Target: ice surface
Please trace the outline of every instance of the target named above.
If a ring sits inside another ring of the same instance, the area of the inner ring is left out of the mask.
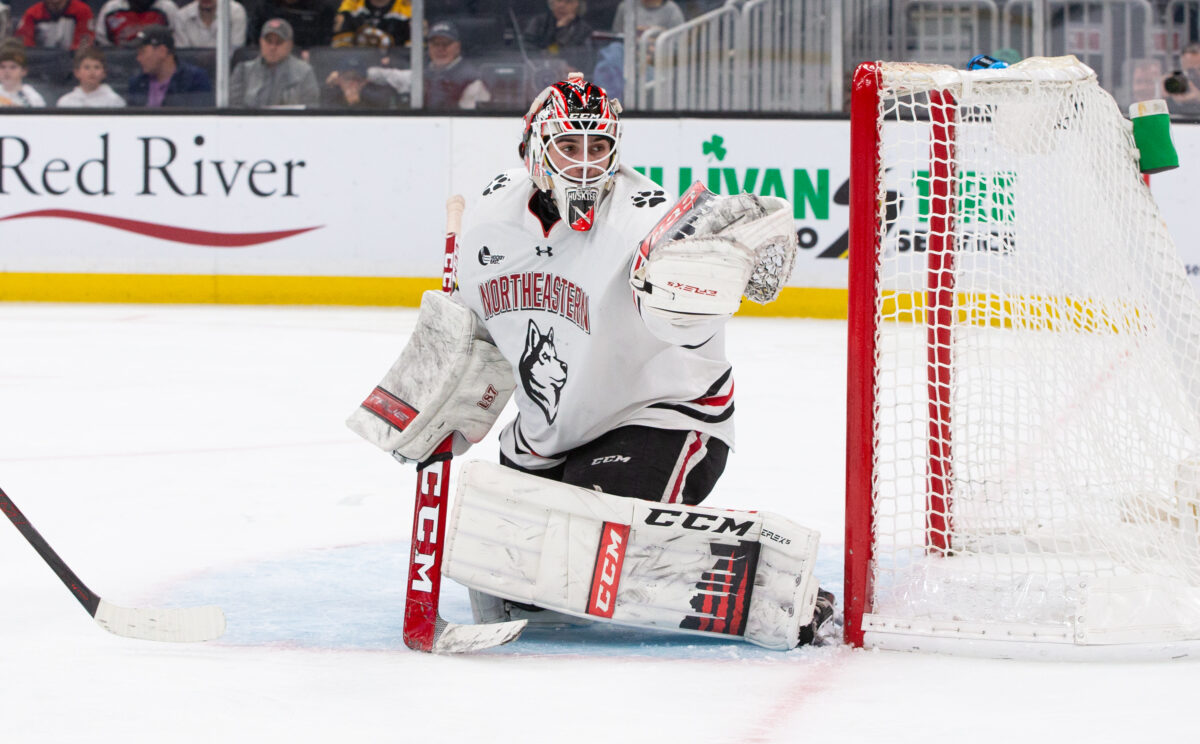
[[[997,661],[827,648],[778,653],[743,644],[601,627],[562,632],[532,631],[514,644],[472,657],[433,657],[406,651],[399,637],[414,475],[348,431],[342,422],[396,357],[415,316],[412,310],[0,304],[0,484],[80,577],[108,600],[125,606],[219,603],[226,611],[229,631],[220,642],[192,645],[157,644],[114,637],[98,629],[15,530],[0,523],[0,741],[7,742],[656,742],[1076,742],[1185,741],[1194,735],[1189,705],[1200,670],[1196,663],[1080,664]],[[817,577],[840,595],[846,326],[838,322],[738,318],[731,325],[728,344],[737,382],[738,447],[710,504],[779,511],[824,533]],[[469,621],[465,590],[447,585],[442,610],[451,621]],[[468,455],[495,458],[492,438]]]

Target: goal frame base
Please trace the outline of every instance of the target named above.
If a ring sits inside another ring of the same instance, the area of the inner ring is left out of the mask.
[[[1066,641],[1041,639],[1035,640],[1007,640],[965,634],[959,637],[949,637],[921,632],[912,626],[907,632],[877,631],[868,629],[875,621],[867,615],[864,619],[863,648],[918,653],[933,653],[966,657],[1036,661],[1101,662],[1133,662],[1196,659],[1200,657],[1200,641],[1188,641],[1081,645]]]

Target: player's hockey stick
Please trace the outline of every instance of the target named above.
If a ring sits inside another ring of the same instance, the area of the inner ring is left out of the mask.
[[[219,607],[211,606],[180,608],[127,608],[110,604],[87,587],[50,546],[17,507],[7,494],[0,490],[0,508],[99,625],[113,634],[136,639],[178,642],[195,642],[211,640],[221,636],[225,628],[224,615]]]
[[[460,625],[445,621],[438,612],[441,580],[444,537],[449,514],[448,503],[452,437],[447,437],[439,445],[431,457],[418,465],[418,480],[403,632],[405,644],[413,650],[437,653],[462,653],[482,650],[507,643],[517,638],[526,626],[526,620],[476,625]]]
[[[403,630],[404,643],[413,650],[437,653],[459,653],[477,651],[504,644],[517,638],[525,627],[525,620],[478,625],[460,625],[446,622],[438,613],[444,538],[448,516],[449,482],[453,434],[442,440],[429,459],[418,464],[413,527]],[[442,290],[448,293],[454,289],[457,254],[457,238],[465,205],[463,197],[456,195],[447,200],[447,223]]]

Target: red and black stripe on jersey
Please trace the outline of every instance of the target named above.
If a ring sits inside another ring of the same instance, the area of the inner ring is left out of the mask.
[[[701,422],[716,423],[724,421],[731,417],[734,411],[733,394],[734,388],[731,366],[706,391],[702,396],[685,403],[669,403],[661,402],[652,404],[648,407],[675,411]],[[709,410],[698,410],[694,407],[703,407]]]

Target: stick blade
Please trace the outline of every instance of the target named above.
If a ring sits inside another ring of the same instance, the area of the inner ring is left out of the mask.
[[[446,622],[444,629],[433,643],[432,652],[440,654],[465,653],[477,652],[509,643],[519,637],[527,624],[527,619],[507,622],[472,625],[460,625]]]
[[[214,606],[179,608],[127,608],[113,605],[101,599],[94,618],[99,625],[113,634],[133,639],[172,642],[202,642],[219,638],[225,631],[225,618],[221,608]]]

